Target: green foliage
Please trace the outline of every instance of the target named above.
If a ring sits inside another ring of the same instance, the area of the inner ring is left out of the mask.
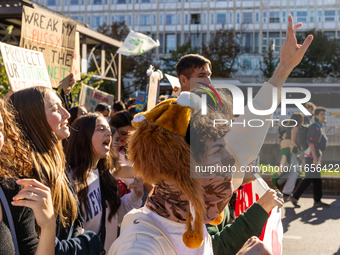
[[[176,75],[175,68],[176,63],[177,63],[182,56],[189,54],[194,54],[198,53],[198,49],[196,47],[192,49],[191,47],[191,43],[189,40],[188,42],[182,45],[177,47],[177,50],[173,51],[170,51],[170,56],[161,58],[164,62],[164,70],[163,68],[164,73],[175,75]]]
[[[305,78],[325,78],[329,76],[340,77],[339,69],[334,68],[339,66],[338,55],[335,53],[339,53],[339,47],[334,38],[334,40],[329,39],[323,32],[319,31],[312,30],[296,36],[298,43],[302,44],[305,38],[310,34],[314,36],[313,40],[301,62],[291,73],[290,77]]]
[[[233,68],[237,55],[239,54],[241,48],[240,44],[237,40],[234,30],[227,30],[221,29],[217,31],[213,41],[210,42],[209,45],[203,45],[202,50],[202,55],[210,60],[212,65],[213,76],[217,78],[229,78],[237,70]]]
[[[263,59],[264,60],[260,61],[260,69],[262,72],[264,77],[268,78],[272,77],[279,62],[278,59],[273,56],[273,50],[271,49],[269,49],[269,51],[263,53]]]
[[[9,88],[8,76],[7,76],[3,60],[2,56],[0,56],[0,98],[4,97],[8,92],[10,87]]]
[[[77,82],[72,90],[72,98],[76,99],[80,93],[82,84],[84,84],[92,87],[95,88],[103,83],[103,80],[100,80],[93,78],[94,72],[89,72],[85,75],[86,74],[81,74],[81,82]],[[79,103],[79,99],[73,101],[73,106],[77,106]]]

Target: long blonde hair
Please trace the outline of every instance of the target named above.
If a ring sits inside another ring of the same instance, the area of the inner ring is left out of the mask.
[[[61,218],[61,225],[65,228],[73,222],[77,216],[77,207],[75,199],[69,187],[69,183],[65,171],[65,160],[62,145],[48,123],[45,112],[44,100],[47,90],[54,91],[45,87],[32,87],[14,93],[10,98],[14,107],[17,112],[17,120],[24,134],[26,139],[30,146],[33,163],[33,177],[50,188],[54,209],[54,213],[57,218],[59,214]]]

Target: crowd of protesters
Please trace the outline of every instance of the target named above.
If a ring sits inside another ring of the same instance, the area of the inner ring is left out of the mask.
[[[64,102],[70,91],[63,91],[61,98],[54,90],[44,87],[33,87],[14,92],[7,101],[0,99],[0,183],[1,190],[0,225],[0,254],[187,254],[271,254],[270,250],[258,239],[272,209],[283,205],[283,200],[276,191],[270,189],[251,207],[231,223],[228,205],[234,191],[249,180],[240,176],[233,175],[191,178],[190,173],[191,160],[202,165],[232,165],[238,167],[250,164],[259,152],[268,129],[268,125],[260,129],[232,127],[225,125],[215,128],[208,124],[211,118],[232,118],[232,101],[230,95],[219,90],[220,106],[208,100],[207,107],[214,112],[214,116],[195,114],[199,110],[189,103],[202,95],[202,90],[190,88],[190,78],[201,78],[210,80],[211,62],[198,54],[183,56],[175,66],[183,93],[177,98],[166,100],[156,106],[152,110],[135,115],[135,99],[130,99],[126,105],[118,101],[112,105],[98,104],[94,113],[90,113],[82,106],[71,108]],[[297,45],[294,32],[301,24],[294,25],[290,15],[287,38],[281,50],[280,63],[272,78],[266,82],[253,100],[253,106],[259,110],[270,108],[273,88],[280,90],[289,74],[300,62],[312,40],[310,35],[302,45]],[[246,109],[246,114],[237,118],[238,123],[254,116]]]

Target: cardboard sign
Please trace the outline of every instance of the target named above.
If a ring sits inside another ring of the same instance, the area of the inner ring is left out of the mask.
[[[137,92],[136,105],[136,112],[142,112],[144,108],[147,103],[147,101],[148,97],[146,93]]]
[[[167,78],[171,85],[173,89],[172,94],[173,97],[178,97],[180,95],[181,91],[181,86],[178,78],[174,76],[166,74],[165,75],[166,79]]]
[[[42,86],[51,87],[50,79],[49,79],[43,55],[42,53],[17,47],[2,43],[0,43],[0,47],[6,71],[9,81],[11,89],[14,92],[26,88],[34,86]]]
[[[80,70],[80,58],[81,60],[80,51],[80,45],[79,32],[76,32],[75,39],[75,48],[73,64],[72,72],[74,73],[74,78],[75,80],[79,80],[81,79]]]
[[[149,81],[148,96],[147,109],[148,111],[154,107],[155,107],[158,101],[158,97],[160,88],[159,84],[160,78],[160,76],[158,72],[152,72],[154,73],[150,76]]]
[[[58,18],[25,6],[23,8],[21,34],[20,47],[32,50],[39,51],[43,53],[52,87],[67,88],[69,84],[69,80],[65,79],[73,70],[73,62],[75,50],[75,44],[76,24],[67,20]]]
[[[106,103],[111,106],[113,105],[114,97],[114,96],[99,90],[95,90],[95,89],[89,86],[82,84],[81,93],[80,91],[79,105],[81,105],[85,107],[88,111],[89,112],[94,112],[95,108],[96,107],[98,103],[102,103],[102,102]]]

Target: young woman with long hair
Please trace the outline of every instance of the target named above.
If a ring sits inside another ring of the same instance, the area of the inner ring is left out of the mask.
[[[13,105],[17,113],[17,120],[29,145],[33,164],[32,174],[35,179],[50,188],[57,227],[57,238],[55,244],[55,249],[56,253],[60,253],[95,254],[100,252],[99,238],[93,232],[86,232],[78,237],[78,234],[83,232],[82,227],[82,220],[78,212],[77,204],[65,171],[65,160],[61,140],[67,138],[70,134],[68,125],[69,113],[62,106],[61,100],[53,90],[45,87],[32,87],[14,93],[10,98]]]
[[[55,230],[55,220],[50,192],[46,186],[33,179],[25,179],[19,180],[16,178],[26,178],[31,176],[32,164],[28,145],[25,141],[20,130],[14,121],[14,116],[9,106],[0,98],[0,186],[5,196],[5,200],[0,199],[0,254],[4,254],[8,255],[15,254],[54,254]],[[40,242],[35,230],[35,220],[40,228]],[[15,236],[11,231],[10,218],[12,218],[14,225]],[[17,238],[17,252],[16,250],[13,238]],[[8,204],[9,212],[5,210],[5,204]]]
[[[69,166],[68,172],[71,178],[81,206],[81,211],[85,221],[84,226],[86,230],[91,230],[100,235],[103,247],[106,251],[117,237],[117,228],[126,213],[133,209],[141,206],[141,198],[143,194],[143,186],[141,180],[137,180],[129,186],[135,190],[120,198],[119,191],[116,181],[111,172],[111,156],[110,158],[112,135],[109,124],[102,114],[94,113],[79,117],[73,124],[70,136],[65,145],[66,160]]]

